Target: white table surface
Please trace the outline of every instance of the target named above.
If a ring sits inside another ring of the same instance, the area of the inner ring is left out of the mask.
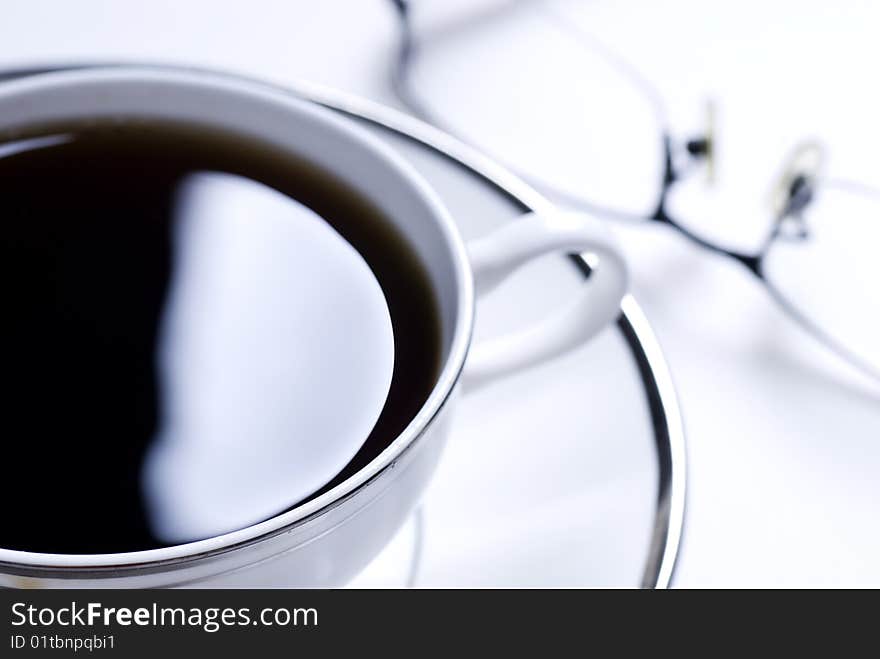
[[[737,265],[700,252],[662,228],[616,228],[633,272],[633,287],[664,348],[680,394],[689,441],[689,487],[686,535],[676,580],[679,586],[880,586],[880,523],[880,388],[852,373],[791,323]],[[695,2],[560,2],[561,11],[620,49],[654,79],[673,115],[687,116],[710,91],[725,109],[727,175],[715,197],[692,202],[728,227],[744,214],[737,201],[756,197],[751,187],[753,163],[778,163],[782,145],[816,133],[833,144],[833,170],[877,184],[880,102],[873,65],[880,60],[880,7],[875,3],[782,3],[740,2],[726,8]],[[225,68],[282,82],[305,78],[394,104],[385,81],[395,33],[393,16],[382,0],[248,0],[121,2],[106,0],[33,0],[6,5],[0,27],[0,66],[96,58],[181,62]],[[706,25],[704,32],[687,29],[694,24]]]

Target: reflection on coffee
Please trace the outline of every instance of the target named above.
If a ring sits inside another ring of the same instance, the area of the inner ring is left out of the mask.
[[[326,173],[251,139],[177,123],[108,122],[48,127],[0,140],[0,256],[5,313],[0,335],[3,369],[3,476],[0,480],[0,548],[56,553],[99,553],[143,550],[199,539],[259,522],[300,502],[290,491],[323,492],[369,462],[411,421],[433,387],[440,356],[437,311],[427,275],[405,241],[370,203]],[[295,456],[286,440],[312,428],[350,428],[376,418],[363,400],[333,399],[328,407],[296,405],[318,390],[349,392],[353,369],[374,369],[379,351],[365,348],[319,369],[313,359],[335,344],[341,356],[368,333],[366,318],[378,318],[378,299],[393,328],[393,376],[382,412],[354,459],[328,482],[312,481],[304,465],[320,465],[324,455]],[[308,307],[310,294],[346,325],[303,335],[295,312]],[[341,310],[329,304],[334,288],[324,273],[338,273],[337,284],[357,280],[367,294],[340,299]],[[322,281],[304,282],[299,267],[310,258]],[[291,230],[295,222],[310,223],[311,233]],[[380,287],[371,304],[368,279]]]

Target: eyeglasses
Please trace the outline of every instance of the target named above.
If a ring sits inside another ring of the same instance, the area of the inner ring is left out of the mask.
[[[476,14],[433,20],[408,0],[392,0],[399,20],[400,39],[392,76],[393,90],[410,111],[499,159],[556,202],[610,219],[664,223],[700,247],[738,262],[757,278],[786,313],[831,350],[869,376],[880,378],[880,189],[827,176],[827,148],[819,141],[796,143],[766,187],[771,189],[764,217],[747,217],[758,238],[750,248],[731,247],[730,227],[688,215],[682,207],[693,208],[694,189],[717,176],[716,108],[708,101],[700,130],[685,138],[673,134],[663,98],[653,84],[630,62],[555,11],[551,3],[512,3]]]

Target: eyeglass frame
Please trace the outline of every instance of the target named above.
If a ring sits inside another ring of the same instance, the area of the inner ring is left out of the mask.
[[[880,371],[831,335],[789,301],[767,276],[763,263],[772,245],[783,236],[803,239],[809,235],[802,215],[815,198],[826,157],[824,145],[810,140],[797,145],[787,159],[774,189],[776,206],[766,238],[755,252],[733,250],[698,235],[667,211],[667,200],[673,187],[684,178],[682,170],[675,162],[675,141],[669,129],[664,127],[660,131],[662,162],[660,187],[654,211],[644,216],[617,211],[562,192],[530,180],[552,198],[564,198],[566,204],[589,213],[616,219],[644,221],[666,225],[702,249],[737,262],[756,278],[774,301],[790,319],[843,360],[872,379],[880,381]],[[411,88],[410,73],[419,47],[411,21],[409,0],[389,0],[397,18],[399,40],[390,76],[392,93],[415,116],[461,139],[460,135],[433,113]],[[691,163],[705,161],[711,169],[714,156],[713,114],[710,106],[707,133],[685,140],[682,145]],[[813,162],[799,162],[808,151],[817,155]],[[798,232],[792,236],[785,228],[793,224]]]

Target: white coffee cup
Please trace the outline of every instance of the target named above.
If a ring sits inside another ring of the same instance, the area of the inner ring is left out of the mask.
[[[177,120],[231,131],[265,141],[325,168],[376,205],[408,241],[428,272],[439,308],[442,368],[428,400],[402,433],[373,461],[336,487],[287,512],[244,529],[192,543],[138,552],[86,555],[46,554],[0,549],[0,586],[54,587],[271,586],[338,586],[352,578],[380,551],[411,512],[435,468],[448,434],[449,418],[457,392],[551,358],[585,342],[617,317],[628,279],[623,260],[603,227],[594,218],[564,211],[528,215],[466,246],[452,218],[427,183],[393,150],[352,123],[280,89],[232,76],[162,67],[97,67],[33,75],[0,85],[0,133],[26,126],[87,118],[144,118]],[[523,264],[548,252],[588,252],[596,258],[595,267],[576,298],[538,325],[473,346],[474,298],[492,289]],[[43,522],[52,525],[52,510]]]

